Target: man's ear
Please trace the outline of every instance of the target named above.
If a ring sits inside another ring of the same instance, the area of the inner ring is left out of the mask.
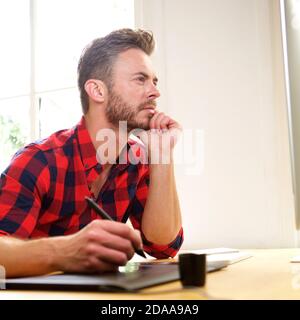
[[[92,79],[88,79],[90,80],[87,80],[84,86],[86,92],[89,97],[96,102],[101,103],[103,103],[105,100],[107,96],[107,88],[104,82],[100,80]]]

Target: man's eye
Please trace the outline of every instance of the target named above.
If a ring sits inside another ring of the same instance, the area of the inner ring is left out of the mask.
[[[136,79],[138,80],[138,82],[144,83],[145,82],[145,78],[144,77],[140,77]]]

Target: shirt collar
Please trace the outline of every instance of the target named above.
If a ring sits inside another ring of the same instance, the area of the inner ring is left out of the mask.
[[[86,127],[85,119],[83,115],[80,121],[77,126],[77,134],[82,161],[85,170],[88,170],[98,165],[99,165],[96,156],[96,151],[88,131]]]
[[[96,150],[93,144],[89,133],[86,127],[86,121],[83,115],[81,119],[77,126],[77,134],[79,145],[80,152],[83,165],[86,171],[92,168],[96,167],[100,173],[102,165],[97,161]],[[126,147],[122,150],[123,158],[124,156],[124,152],[126,152],[125,158],[127,159],[126,163],[119,163],[119,157],[117,160],[117,166],[119,170],[123,170],[127,168],[129,164],[128,157],[128,153],[130,146],[133,143],[130,138]]]

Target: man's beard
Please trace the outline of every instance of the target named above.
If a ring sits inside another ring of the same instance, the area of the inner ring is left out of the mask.
[[[149,126],[152,115],[150,116],[148,121],[139,121],[137,118],[138,113],[143,110],[146,105],[151,105],[156,106],[156,102],[154,100],[142,103],[136,107],[130,105],[123,100],[121,96],[117,95],[113,90],[111,90],[109,96],[108,104],[106,108],[105,112],[107,119],[113,126],[118,127],[119,125],[119,121],[127,121],[127,127],[128,131],[139,128],[139,129],[148,130],[151,128]]]

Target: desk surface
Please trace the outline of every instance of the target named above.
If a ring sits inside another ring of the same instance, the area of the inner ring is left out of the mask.
[[[9,299],[80,299],[117,300],[121,299],[128,300],[140,299],[144,300],[177,299],[249,299],[300,299],[300,263],[290,263],[290,258],[296,255],[300,255],[300,249],[263,249],[259,250],[244,250],[254,255],[253,257],[243,261],[233,264],[222,270],[208,274],[205,288],[193,289],[183,289],[179,280],[178,281],[146,289],[137,294],[121,293],[69,292],[23,291],[0,290],[0,300]]]

